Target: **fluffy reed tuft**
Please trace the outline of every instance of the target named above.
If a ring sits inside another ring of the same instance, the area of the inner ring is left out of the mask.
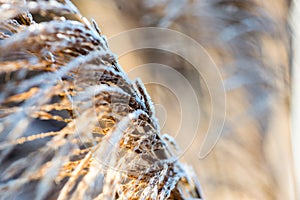
[[[0,79],[1,83],[0,106],[0,173],[0,187],[1,199],[172,199],[201,198],[198,184],[190,169],[173,158],[170,148],[161,136],[150,98],[139,80],[130,81],[120,67],[115,57],[109,50],[106,39],[100,32],[95,23],[91,23],[80,15],[75,6],[69,0],[29,1],[10,1],[0,0]]]

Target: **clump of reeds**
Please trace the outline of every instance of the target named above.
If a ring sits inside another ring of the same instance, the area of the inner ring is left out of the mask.
[[[197,181],[186,167],[173,158],[171,151],[160,134],[150,98],[139,80],[130,81],[122,70],[113,54],[109,50],[105,36],[102,35],[94,22],[90,22],[82,17],[74,5],[69,0],[29,1],[10,1],[0,0],[0,79],[1,83],[0,106],[0,164],[0,187],[1,199],[172,199],[201,198]]]

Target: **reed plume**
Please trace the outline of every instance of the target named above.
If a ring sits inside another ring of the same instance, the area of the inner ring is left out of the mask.
[[[0,164],[0,187],[1,199],[169,199],[201,198],[198,182],[191,169],[173,158],[172,149],[161,135],[151,100],[140,80],[130,81],[109,48],[105,37],[94,22],[90,22],[82,16],[74,5],[69,0],[29,1],[12,1],[0,0],[0,79],[1,83],[0,106]]]

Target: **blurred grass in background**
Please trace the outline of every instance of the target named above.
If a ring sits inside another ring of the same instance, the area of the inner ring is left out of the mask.
[[[114,1],[106,0],[73,0],[85,17],[95,19],[98,23],[101,30],[108,38],[114,35],[133,28],[152,26],[170,28],[188,35],[199,42],[209,53],[219,68],[225,84],[227,99],[227,116],[221,139],[211,153],[203,160],[198,159],[201,142],[208,127],[211,113],[211,105],[208,92],[202,78],[196,75],[192,66],[176,56],[166,52],[160,52],[156,50],[146,50],[133,52],[120,58],[120,62],[125,71],[129,71],[133,67],[150,62],[163,63],[176,69],[188,79],[197,93],[201,109],[201,125],[197,137],[192,146],[188,149],[183,158],[195,168],[205,195],[207,199],[271,199],[295,199],[295,190],[290,139],[290,105],[291,37],[288,26],[290,2],[285,0],[271,1],[260,1],[206,0],[202,1],[184,0],[175,1],[167,0],[135,0],[131,1],[119,0]],[[153,99],[164,107],[166,123],[161,132],[173,133],[177,131],[180,114],[176,107],[176,102],[162,88],[148,86],[149,92]],[[122,45],[129,45],[135,38],[129,38]],[[148,76],[158,76],[154,72]],[[181,140],[177,138],[179,145]]]

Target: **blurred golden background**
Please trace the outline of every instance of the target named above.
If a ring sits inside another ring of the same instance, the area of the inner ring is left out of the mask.
[[[292,155],[290,121],[291,69],[292,47],[288,21],[290,10],[290,1],[285,0],[269,1],[252,0],[248,1],[222,0],[152,0],[134,0],[130,1],[120,0],[73,0],[85,17],[95,19],[103,33],[109,38],[124,31],[141,27],[162,27],[177,30],[193,38],[203,46],[212,58],[218,67],[225,85],[227,100],[226,119],[221,138],[210,154],[203,159],[199,159],[199,150],[209,123],[212,107],[207,89],[202,78],[198,76],[192,66],[188,63],[174,55],[156,50],[143,50],[133,52],[119,58],[119,62],[126,72],[139,65],[151,62],[162,63],[174,68],[186,77],[190,82],[197,94],[201,111],[201,121],[197,136],[191,147],[184,153],[183,160],[193,166],[197,173],[206,199],[218,200],[247,199],[296,199],[296,190]],[[157,112],[162,122],[162,133],[166,132],[171,134],[178,130],[180,119],[180,112],[177,108],[178,102],[166,89],[148,84],[147,88],[154,102],[160,105]],[[176,136],[179,147],[190,131],[186,130],[187,135]],[[129,38],[120,45],[129,45],[134,42],[134,38]],[[149,77],[159,76],[156,72],[148,72]],[[177,84],[175,79],[171,84]]]

